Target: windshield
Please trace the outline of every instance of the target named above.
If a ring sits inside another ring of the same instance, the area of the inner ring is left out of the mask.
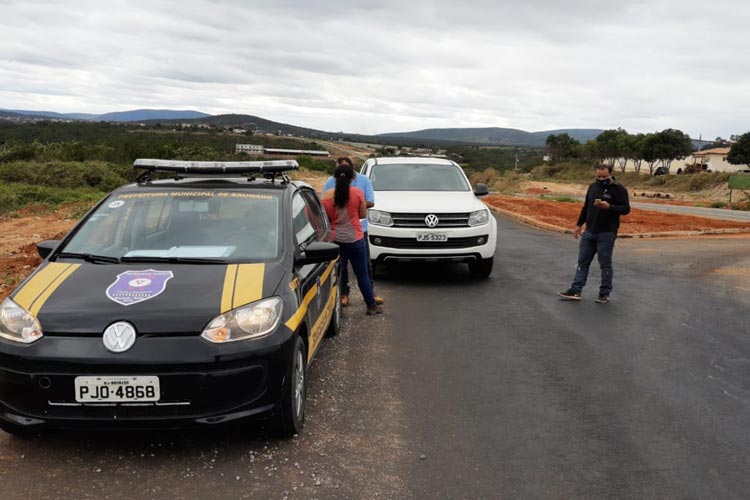
[[[117,194],[104,201],[60,252],[65,254],[92,257],[101,260],[108,257],[133,261],[140,259],[206,259],[225,261],[267,260],[277,256],[279,245],[279,197],[275,195],[232,191],[193,191],[166,190]]]
[[[470,187],[465,178],[460,168],[454,165],[434,164],[383,164],[373,166],[370,176],[374,191],[469,191]]]

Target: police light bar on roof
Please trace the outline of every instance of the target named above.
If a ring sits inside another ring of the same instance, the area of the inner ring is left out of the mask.
[[[132,166],[152,172],[170,172],[190,174],[220,174],[225,173],[229,174],[250,173],[282,173],[291,170],[298,170],[299,166],[296,160],[251,161],[237,162],[188,161],[152,159],[136,159]]]

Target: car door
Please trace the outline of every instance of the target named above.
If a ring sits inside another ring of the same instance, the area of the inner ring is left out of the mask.
[[[336,279],[333,263],[325,262],[295,267],[295,273],[298,280],[303,304],[307,307],[306,318],[310,343],[308,354],[310,359],[319,346],[324,335],[328,323],[332,285]],[[316,195],[311,189],[302,188],[293,195],[292,204],[293,228],[297,247],[299,252],[303,252],[307,245],[316,241],[325,241],[329,231],[328,223]]]

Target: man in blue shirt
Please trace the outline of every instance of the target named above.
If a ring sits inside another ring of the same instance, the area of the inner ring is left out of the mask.
[[[352,187],[356,187],[362,190],[365,196],[367,208],[373,207],[375,201],[372,183],[368,177],[356,174],[355,169],[355,176],[351,184]],[[348,306],[349,302],[349,291],[350,293],[348,265],[341,270],[341,302],[342,306]],[[359,219],[365,237],[367,251],[368,273],[374,289],[373,271],[369,255],[368,225],[367,218]],[[348,157],[341,157],[336,159],[336,167],[346,163],[354,169],[352,160]],[[324,192],[335,187],[335,177],[329,177],[326,181],[323,190]],[[384,300],[375,292],[375,300],[377,304],[383,304]]]

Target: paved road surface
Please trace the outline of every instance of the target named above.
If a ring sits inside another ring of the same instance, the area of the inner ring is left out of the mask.
[[[630,203],[632,207],[648,210],[652,210],[704,217],[718,219],[743,222],[750,222],[750,211],[744,211],[714,208],[677,205],[671,205],[664,203],[650,203],[637,201],[637,199],[631,198]],[[565,196],[581,200],[585,198],[583,195],[563,195]]]
[[[685,206],[671,205],[666,204],[638,202],[631,200],[631,205],[637,208],[675,213],[720,219],[744,222],[750,222],[750,212],[746,211]]]
[[[566,288],[573,273],[576,243],[570,236],[546,233],[499,218],[500,239],[492,278],[474,283],[462,266],[391,267],[375,286],[386,298],[386,315],[365,318],[361,299],[354,296],[342,335],[327,342],[311,371],[309,418],[303,435],[287,441],[273,441],[262,428],[209,433],[51,435],[43,439],[24,440],[0,434],[0,498],[18,499],[67,498],[214,498],[489,499],[650,498],[741,499],[750,491],[750,293],[746,278],[719,269],[750,271],[750,240],[623,240],[617,243],[614,301],[608,305],[595,304],[597,272],[579,304],[557,300],[554,292]]]

